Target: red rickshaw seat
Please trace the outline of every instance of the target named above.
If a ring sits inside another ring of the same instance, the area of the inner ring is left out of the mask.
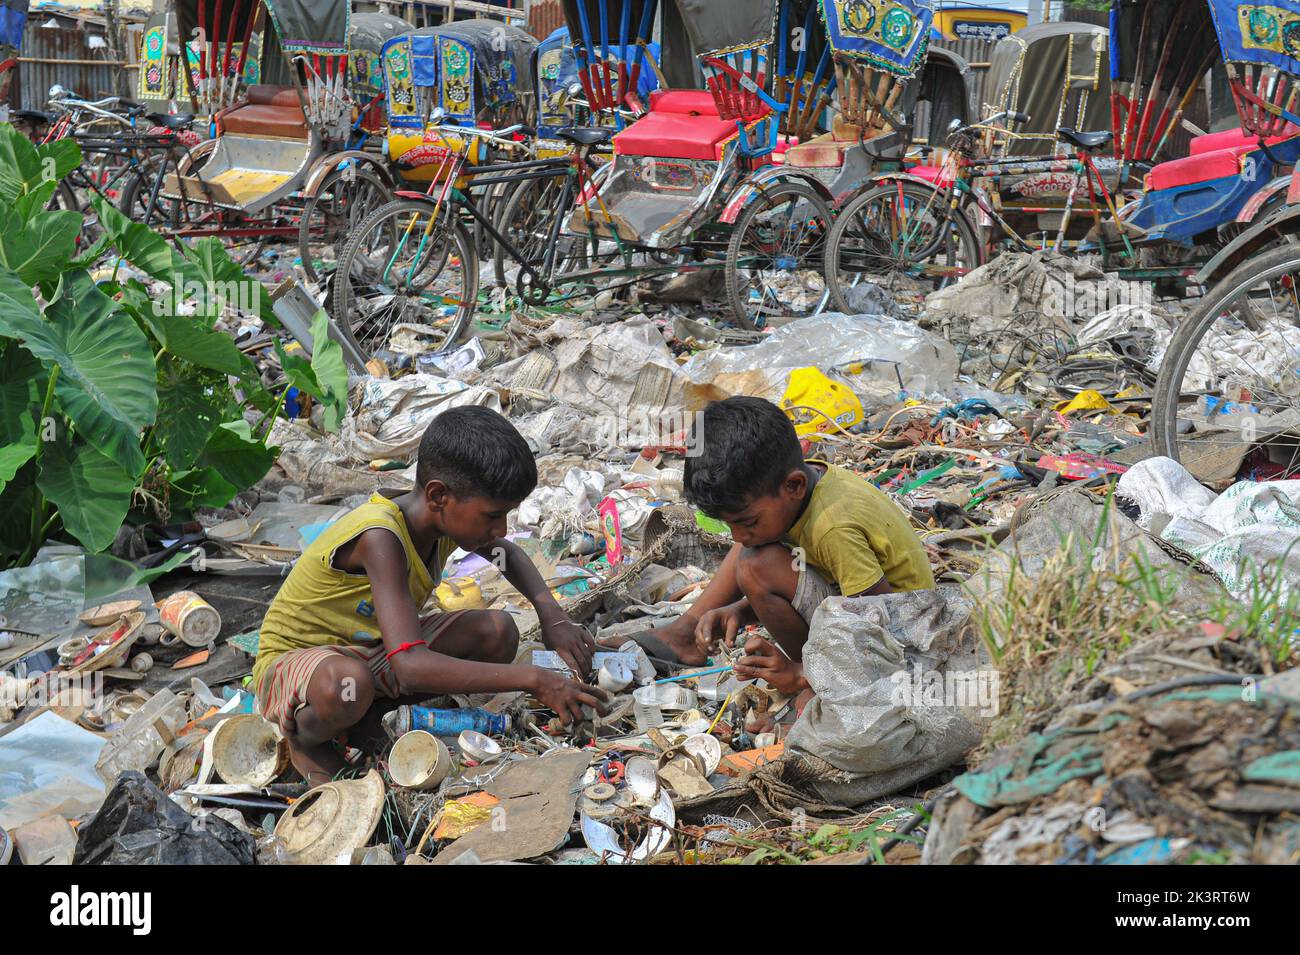
[[[720,119],[715,112],[711,115],[696,115],[685,113],[656,111],[647,114],[613,137],[615,153],[621,155],[684,159],[717,160],[719,144],[737,132],[735,122]]]
[[[1259,138],[1239,128],[1192,137],[1190,144],[1190,154],[1194,156],[1244,145],[1254,146]],[[1300,130],[1288,123],[1281,135],[1267,137],[1264,141],[1266,145],[1274,145],[1294,136]]]
[[[1146,186],[1148,190],[1161,190],[1240,175],[1240,157],[1258,148],[1253,144],[1244,144],[1158,164],[1146,176]]]
[[[706,91],[688,90],[660,90],[651,91],[648,107],[650,113],[659,112],[719,117],[719,112],[712,94]]]
[[[222,130],[227,133],[254,136],[268,136],[297,139],[308,139],[308,128],[297,91],[293,88],[259,84],[249,87],[243,104],[235,106],[221,115]]]

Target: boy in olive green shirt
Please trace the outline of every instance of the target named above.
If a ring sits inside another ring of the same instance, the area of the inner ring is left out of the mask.
[[[653,655],[692,665],[703,663],[720,637],[730,646],[739,630],[750,623],[762,623],[784,654],[758,636],[749,640],[734,673],[742,679],[761,678],[778,690],[795,695],[809,688],[800,663],[810,620],[823,599],[831,595],[859,596],[935,587],[926,551],[901,510],[881,491],[854,473],[814,460],[805,461],[792,422],[777,406],[758,398],[736,397],[708,405],[695,435],[695,455],[687,456],[684,479],[686,497],[706,514],[728,523],[735,543],[712,580],[687,614],[668,626],[635,637]]]

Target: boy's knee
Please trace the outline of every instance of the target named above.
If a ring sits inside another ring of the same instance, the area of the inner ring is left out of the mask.
[[[512,663],[517,653],[519,640],[519,631],[511,614],[503,611],[490,611],[484,623],[484,653],[490,662],[505,663]]]
[[[324,720],[344,726],[350,726],[359,721],[373,703],[375,690],[372,676],[368,666],[359,660],[335,654],[331,659],[322,662],[312,678],[308,702]]]
[[[737,585],[747,597],[762,593],[780,592],[787,588],[783,586],[787,578],[794,574],[792,552],[781,544],[774,543],[755,548],[746,547],[740,553],[737,565]]]

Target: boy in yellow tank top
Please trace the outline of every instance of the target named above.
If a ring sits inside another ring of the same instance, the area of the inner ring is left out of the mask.
[[[564,723],[580,720],[583,703],[604,712],[602,691],[535,666],[514,664],[519,634],[508,612],[477,610],[419,616],[451,553],[459,547],[496,562],[506,579],[536,607],[545,645],[558,653],[575,673],[588,674],[594,645],[588,634],[565,616],[536,568],[519,547],[504,539],[507,515],[533,490],[537,481],[536,465],[525,441],[504,416],[479,406],[444,411],[427,429],[419,446],[415,489],[391,500],[378,494],[328,527],[302,554],[269,607],[262,626],[253,680],[262,714],[284,731],[295,767],[313,786],[328,781],[346,765],[333,740],[352,729],[379,735],[378,717],[398,704],[444,694],[524,690],[557,713]]]
[[[734,673],[743,679],[762,678],[779,691],[797,695],[809,689],[802,667],[802,650],[813,614],[826,596],[861,596],[936,586],[924,546],[911,528],[907,515],[879,489],[854,473],[816,460],[805,460],[792,422],[776,405],[759,398],[735,397],[708,405],[693,439],[699,453],[686,456],[684,492],[704,513],[728,523],[735,543],[712,579],[688,612],[668,626],[633,636],[652,655],[692,665],[703,663],[719,638],[731,645],[737,632],[748,624],[762,623],[780,649],[760,637],[749,638]]]

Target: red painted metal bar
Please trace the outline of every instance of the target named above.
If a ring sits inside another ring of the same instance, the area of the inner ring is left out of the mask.
[[[254,22],[257,18],[258,8],[254,7],[249,13],[242,39],[240,54],[235,73],[235,89],[237,90],[240,77],[242,77],[248,54]]]

